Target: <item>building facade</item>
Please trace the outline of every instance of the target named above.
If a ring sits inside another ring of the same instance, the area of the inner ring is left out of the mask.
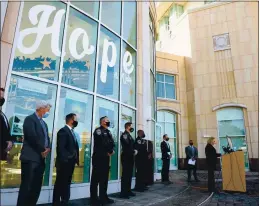
[[[205,169],[205,153],[204,149],[208,138],[213,136],[218,139],[217,149],[223,154],[222,146],[227,146],[226,136],[230,136],[235,150],[243,150],[245,155],[245,169],[257,172],[259,159],[258,108],[258,85],[259,81],[258,76],[259,69],[258,58],[258,17],[258,2],[205,2],[168,2],[157,5],[157,15],[159,36],[157,43],[156,63],[157,75],[157,121],[162,132],[157,134],[158,139],[164,133],[170,134],[175,157],[172,161],[172,168],[185,169],[184,159],[185,155],[184,149],[188,144],[189,139],[193,140],[198,148],[199,154],[198,169]]]
[[[153,141],[155,136],[155,115],[156,111],[155,90],[155,53],[156,19],[155,4],[151,2],[98,2],[58,1],[54,2],[1,2],[1,32],[1,86],[6,89],[5,95],[6,103],[2,109],[8,118],[12,136],[16,139],[14,147],[10,152],[8,161],[1,161],[1,205],[15,205],[21,176],[21,165],[19,158],[23,140],[22,126],[25,117],[34,112],[36,100],[43,99],[52,104],[50,116],[46,119],[52,142],[52,150],[46,161],[46,168],[39,203],[51,202],[53,186],[56,177],[55,164],[56,133],[65,124],[64,117],[71,112],[77,113],[79,124],[76,129],[80,150],[80,165],[76,167],[73,177],[72,192],[71,199],[89,197],[89,187],[91,172],[91,158],[93,143],[93,131],[99,124],[99,117],[108,116],[111,122],[111,129],[116,145],[116,153],[111,159],[111,170],[109,176],[108,193],[120,192],[120,180],[121,172],[119,136],[124,129],[124,123],[128,121],[133,122],[135,130],[144,129],[148,140]],[[136,131],[131,135],[136,136]]]

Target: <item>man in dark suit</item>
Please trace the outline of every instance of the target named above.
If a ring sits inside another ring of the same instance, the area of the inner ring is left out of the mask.
[[[66,116],[66,125],[61,129],[59,131],[57,135],[57,149],[56,168],[57,174],[53,194],[53,206],[67,206],[70,198],[70,188],[73,172],[74,172],[75,164],[79,165],[79,148],[76,136],[73,130],[77,127],[78,123],[76,114],[71,113]]]
[[[194,178],[198,183],[199,181],[197,177],[196,168],[197,170],[197,164],[198,152],[197,148],[193,146],[193,142],[191,139],[189,142],[189,146],[188,146],[185,148],[186,158],[188,170],[187,169],[188,177],[188,182],[192,181],[191,180],[191,172],[193,169],[193,174]],[[195,165],[189,164],[189,162],[190,158],[193,162],[195,159]]]
[[[1,141],[1,145],[0,160],[7,160],[7,152],[10,151],[13,145],[12,138],[10,132],[10,126],[8,122],[8,120],[4,113],[2,111],[2,107],[4,104],[5,103],[4,92],[5,91],[4,88],[0,88],[0,124],[0,128],[1,132],[0,135]]]
[[[38,200],[40,193],[43,179],[43,175],[45,170],[45,157],[49,154],[50,150],[50,139],[48,135],[48,128],[47,124],[42,119],[48,117],[51,105],[45,101],[38,101],[36,104],[36,111],[34,114],[30,115],[25,118],[23,126],[23,130],[24,136],[23,145],[20,158],[21,162],[21,183],[17,202],[17,206],[35,206]]]
[[[162,178],[162,183],[168,184],[172,182],[169,181],[169,175],[170,161],[171,157],[172,159],[172,154],[171,152],[169,142],[168,144],[169,138],[167,134],[164,134],[163,137],[163,141],[161,142],[161,146],[162,160],[163,162],[161,174]]]

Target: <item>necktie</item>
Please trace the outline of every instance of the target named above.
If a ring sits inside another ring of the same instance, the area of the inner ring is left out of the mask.
[[[192,147],[192,156],[194,156],[194,147],[192,145],[191,149]]]
[[[77,144],[77,139],[73,129],[71,129],[72,135],[73,133],[74,140]]]
[[[48,147],[48,139],[47,130],[45,125],[42,119],[40,119],[40,122],[44,132],[45,140],[45,147]]]

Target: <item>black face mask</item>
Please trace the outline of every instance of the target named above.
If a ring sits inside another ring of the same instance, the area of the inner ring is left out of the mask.
[[[73,124],[72,124],[74,128],[77,127],[78,123],[79,122],[74,120]]]
[[[109,128],[110,126],[110,122],[106,122],[106,124]]]
[[[189,143],[191,147],[193,144],[193,143]]]
[[[169,138],[166,138],[166,141],[169,141]]]
[[[0,98],[0,106],[4,106],[3,105],[5,102],[5,98]]]
[[[131,133],[134,132],[134,128],[130,128],[130,131]]]

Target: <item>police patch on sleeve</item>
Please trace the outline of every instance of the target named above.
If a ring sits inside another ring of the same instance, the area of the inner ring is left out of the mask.
[[[140,144],[141,144],[141,140],[138,140],[137,143]]]
[[[123,136],[124,139],[127,139],[127,135],[125,133]]]
[[[97,135],[101,135],[101,130],[99,129],[96,130]]]

